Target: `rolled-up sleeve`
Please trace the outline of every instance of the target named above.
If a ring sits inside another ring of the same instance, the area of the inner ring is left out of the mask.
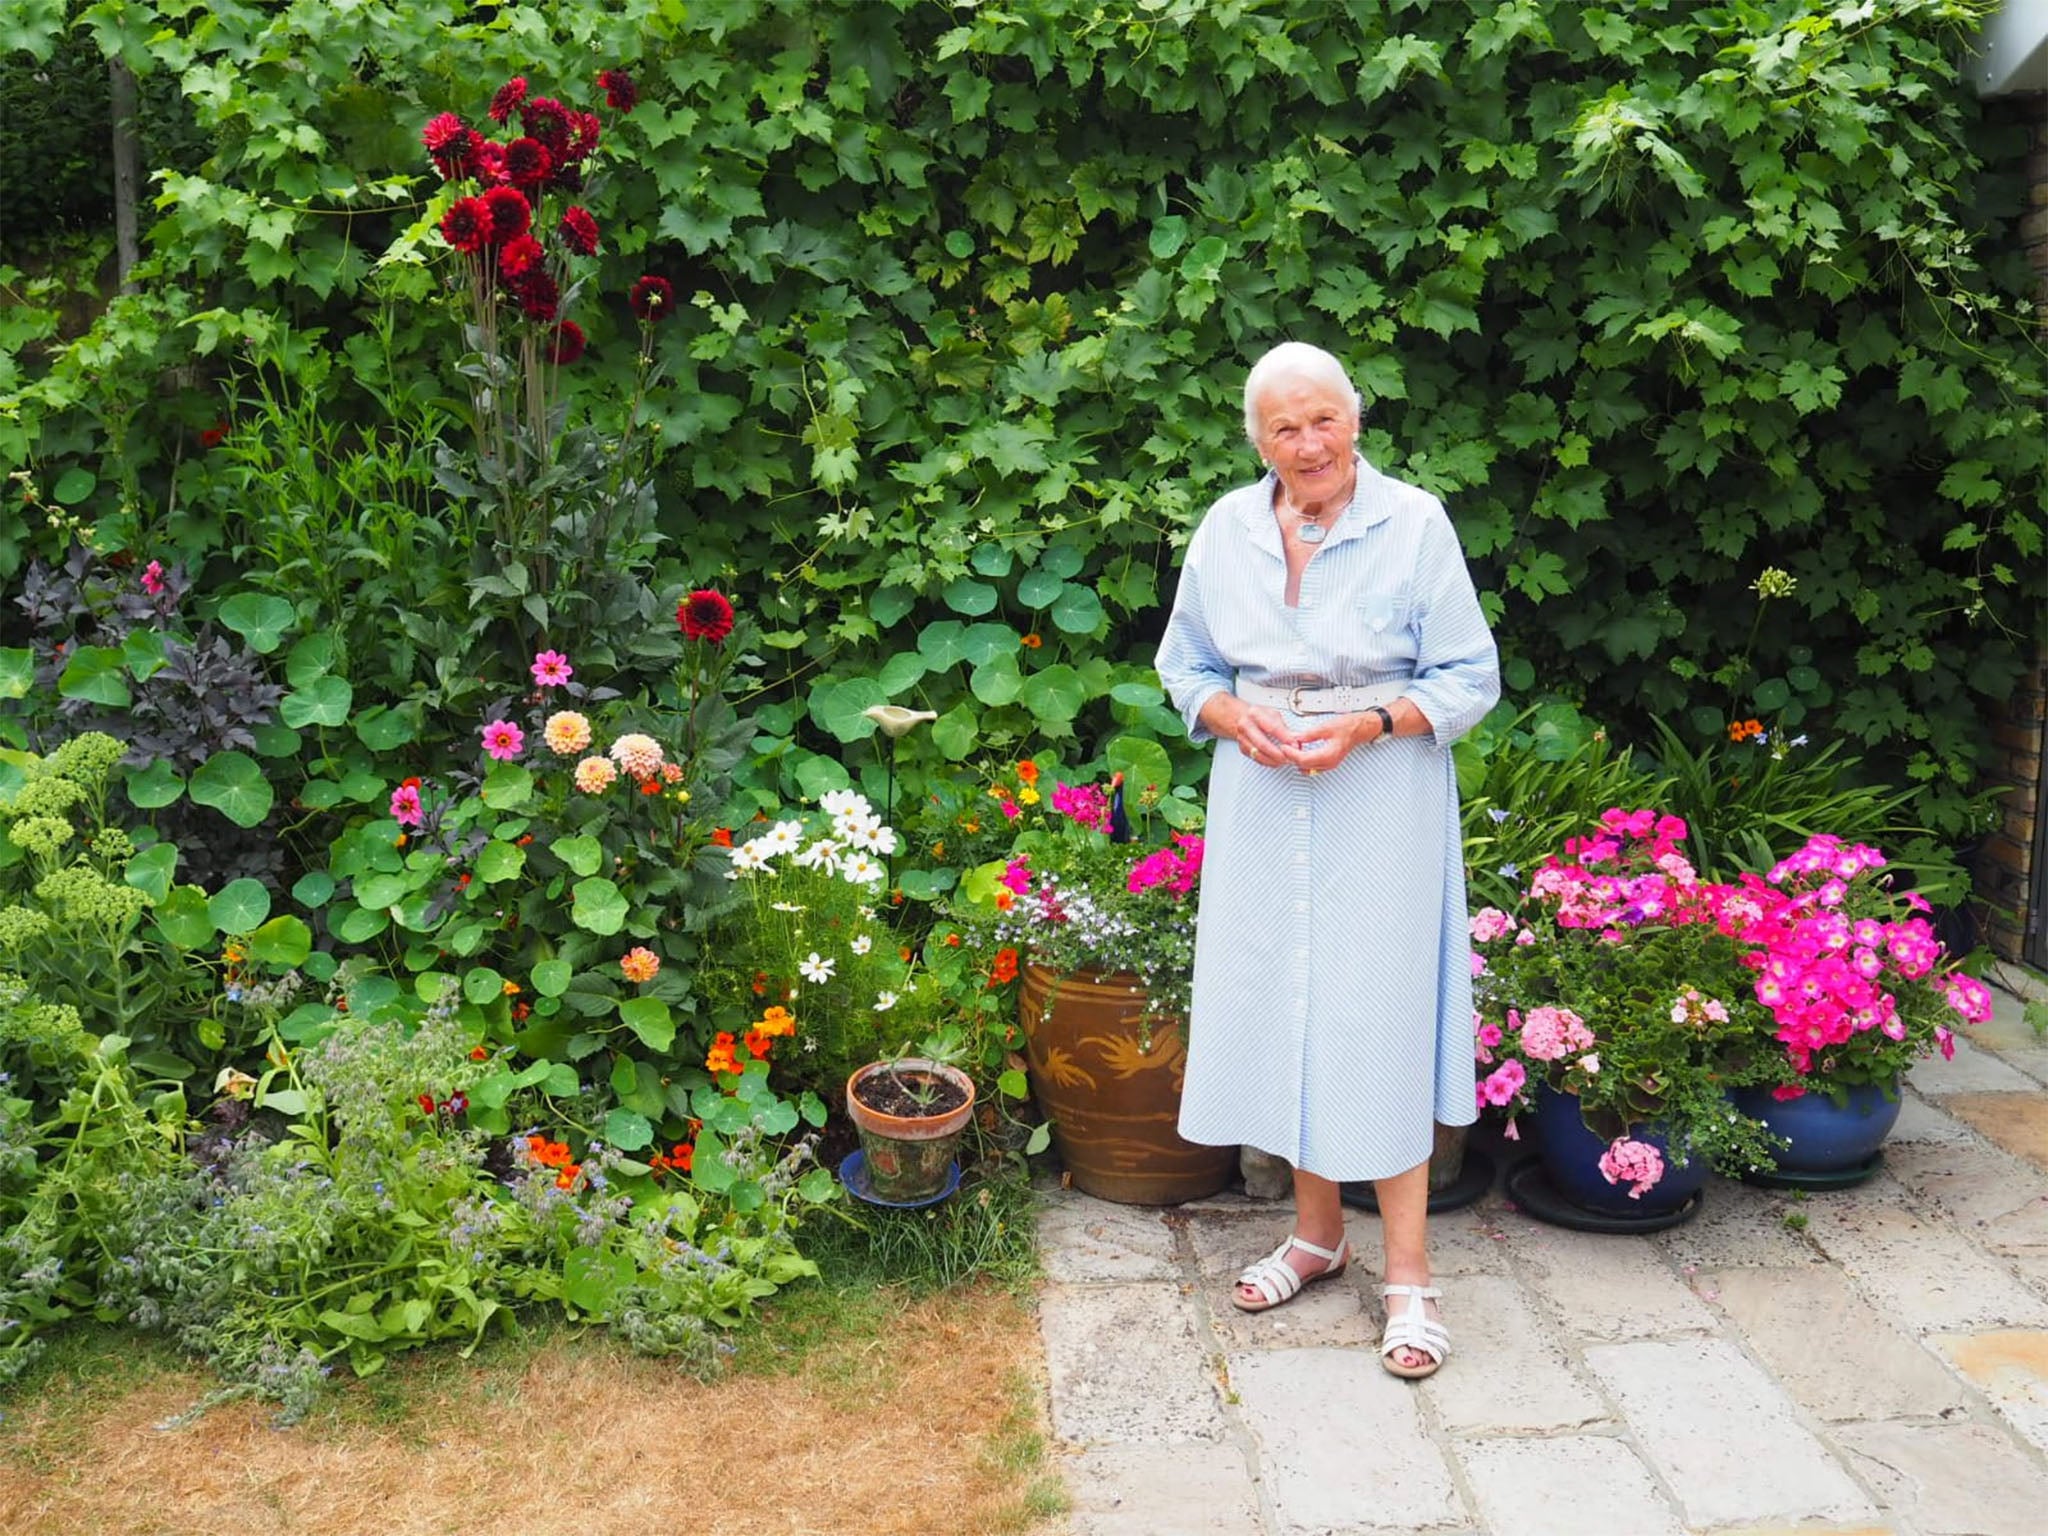
[[[1501,688],[1497,648],[1485,620],[1455,529],[1440,506],[1434,507],[1419,544],[1416,575],[1418,648],[1415,676],[1404,692],[1428,719],[1436,744],[1446,748],[1473,729],[1499,699]]]
[[[1200,711],[1216,693],[1233,691],[1234,673],[1218,652],[1204,612],[1201,576],[1204,552],[1210,543],[1210,522],[1207,518],[1191,542],[1180,575],[1175,600],[1154,662],[1162,685],[1183,718],[1191,741],[1202,744],[1215,738],[1200,722]]]

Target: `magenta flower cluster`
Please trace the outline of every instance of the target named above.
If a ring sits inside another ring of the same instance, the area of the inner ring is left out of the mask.
[[[1106,833],[1110,830],[1111,818],[1110,800],[1106,791],[1095,785],[1076,786],[1058,782],[1053,790],[1051,801],[1053,808],[1085,829]]]
[[[1203,839],[1191,834],[1173,833],[1170,843],[1139,860],[1128,877],[1127,890],[1136,894],[1162,884],[1175,896],[1187,895],[1199,881],[1204,845]]]

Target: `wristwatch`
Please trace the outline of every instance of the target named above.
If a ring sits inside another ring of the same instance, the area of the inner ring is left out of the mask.
[[[1381,731],[1376,740],[1386,737],[1391,737],[1394,733],[1394,721],[1388,709],[1383,706],[1370,706],[1366,712],[1378,717],[1381,725]]]

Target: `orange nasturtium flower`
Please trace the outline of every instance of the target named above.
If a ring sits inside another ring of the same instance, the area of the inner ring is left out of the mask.
[[[997,909],[1001,911],[1008,911],[1015,905],[1015,893],[1006,888],[999,888],[994,894],[993,900]]]
[[[770,1036],[793,1036],[796,1029],[795,1017],[789,1009],[776,1005],[768,1008],[756,1027],[759,1033]]]
[[[756,1029],[747,1032],[743,1038],[743,1043],[747,1051],[757,1059],[766,1060],[773,1045],[773,1037],[761,1029]]]
[[[991,973],[992,983],[998,985],[1005,984],[1015,979],[1018,972],[1018,952],[1015,948],[1005,947],[998,952]]]
[[[1041,647],[1043,643],[1042,637],[1034,633],[1022,636],[1021,643],[1024,647],[1035,649]]]
[[[1018,779],[1027,786],[1036,784],[1039,778],[1040,771],[1034,762],[1028,760],[1018,763],[1016,770]]]
[[[714,1074],[734,1073],[739,1070],[734,1057],[735,1036],[729,1032],[719,1032],[705,1060],[706,1070]]]

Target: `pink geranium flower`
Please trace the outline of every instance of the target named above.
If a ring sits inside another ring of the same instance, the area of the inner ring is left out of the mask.
[[[1651,1144],[1621,1138],[1611,1143],[1599,1161],[1599,1171],[1610,1185],[1629,1184],[1628,1197],[1640,1200],[1643,1193],[1657,1184],[1666,1172],[1662,1154]]]
[[[566,684],[573,675],[573,669],[564,653],[546,649],[535,656],[530,669],[534,680],[540,687],[553,687]]]
[[[524,734],[521,728],[511,722],[499,720],[488,723],[480,731],[484,749],[491,758],[498,761],[509,761],[517,757],[524,748]]]

